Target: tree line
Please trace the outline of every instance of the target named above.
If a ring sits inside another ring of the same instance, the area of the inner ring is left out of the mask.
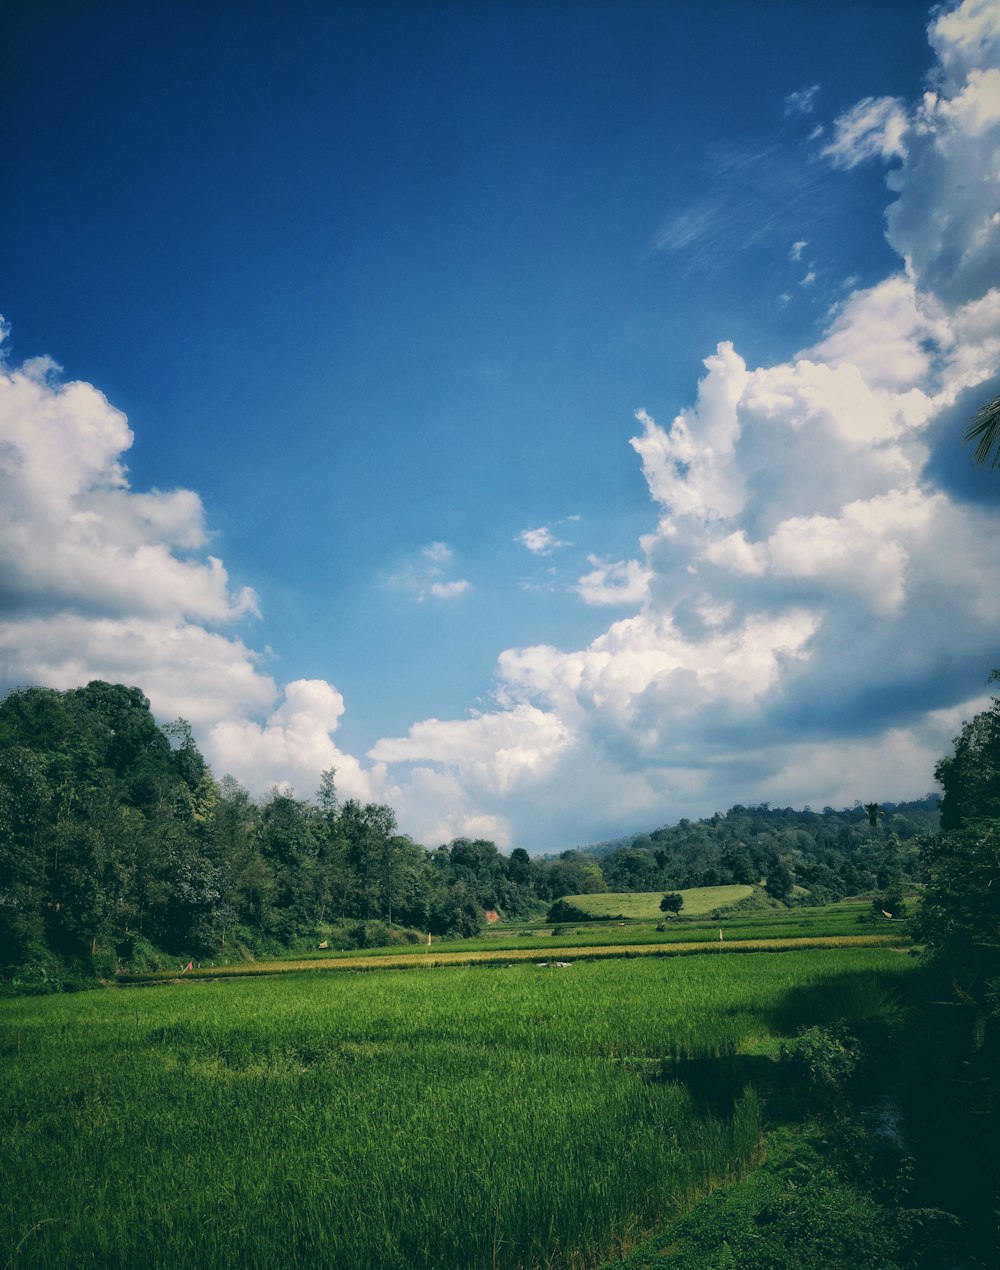
[[[938,798],[837,811],[735,805],[728,812],[546,857],[531,857],[521,847],[503,855],[490,840],[461,838],[429,850],[399,830],[391,807],[339,799],[333,770],[325,773],[312,800],[277,789],[257,801],[231,777],[214,778],[184,720],[158,725],[140,688],[95,681],[67,692],[35,687],[13,691],[0,704],[0,967],[43,966],[47,957],[137,965],[157,951],[199,957],[243,949],[256,955],[324,939],[332,946],[355,947],[416,938],[407,931],[459,937],[477,935],[491,909],[510,920],[540,915],[560,897],[598,891],[677,891],[691,887],[764,882],[772,896],[786,902],[823,902],[855,894],[900,895],[921,877],[920,841],[939,826]],[[963,742],[960,755],[940,768],[953,807],[956,776],[972,743]]]
[[[391,807],[338,798],[333,770],[324,773],[315,800],[304,800],[277,789],[258,802],[230,776],[215,780],[183,719],[160,727],[139,688],[96,681],[66,692],[34,687],[14,691],[0,703],[0,967],[44,966],[47,958],[135,965],[159,951],[204,957],[225,949],[264,953],[322,937],[346,947],[385,943],[411,929],[443,937],[477,934],[489,909],[517,918],[543,910],[561,884],[562,871],[517,849],[503,856],[492,842],[460,838],[429,851],[399,831]]]
[[[752,806],[734,805],[728,812],[696,821],[682,819],[675,825],[565,853],[560,861],[564,871],[574,870],[577,886],[567,887],[566,894],[600,891],[671,891],[720,885],[765,883],[771,897],[788,902],[798,896],[813,904],[830,902],[852,895],[899,893],[916,882],[920,874],[920,837],[938,830],[940,797],[931,793],[923,799],[906,803],[869,804],[839,811],[827,807],[821,812],[772,807],[765,803]]]

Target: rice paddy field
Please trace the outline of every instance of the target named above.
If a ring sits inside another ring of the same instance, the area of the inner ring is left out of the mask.
[[[803,1024],[873,1020],[891,1012],[914,962],[891,948],[856,946],[734,956],[604,958],[543,965],[526,959],[367,974],[296,972],[255,979],[225,978],[0,1001],[0,1145],[5,1165],[0,1197],[0,1267],[337,1267],[341,1270],[457,1270],[589,1267],[624,1251],[718,1182],[738,1175],[758,1158],[765,1118],[756,1087],[781,1038]],[[689,1074],[723,1066],[728,1077],[709,1099]]]
[[[686,945],[746,942],[802,940],[812,943],[834,939],[846,942],[865,941],[906,942],[900,923],[868,921],[872,908],[868,900],[845,900],[830,905],[731,913],[711,919],[686,917],[664,922],[658,911],[657,920],[636,918],[554,926],[540,920],[497,925],[476,938],[434,941],[433,946],[393,946],[347,951],[311,949],[305,958],[302,953],[288,953],[269,962],[234,962],[234,969],[269,971],[292,965],[300,967],[304,960],[317,964],[387,958],[396,963],[405,957],[432,964],[442,960],[483,960],[485,954],[495,954],[498,960],[505,960],[503,954],[522,952],[527,955],[583,956],[618,948],[622,953],[672,951]],[[207,962],[204,973],[217,973],[224,963]],[[171,976],[150,974],[131,978],[153,979]],[[737,888],[702,888],[716,892]]]

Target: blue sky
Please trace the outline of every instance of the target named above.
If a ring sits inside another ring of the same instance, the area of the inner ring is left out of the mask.
[[[919,795],[999,658],[993,556],[1000,481],[973,468],[959,436],[1000,373],[1000,201],[994,155],[1000,134],[1000,15],[995,4],[973,0],[932,15],[914,3],[768,4],[70,4],[9,2],[1,8],[0,307],[8,325],[3,350],[0,680],[68,687],[98,675],[142,685],[160,717],[188,716],[211,762],[260,792],[281,781],[308,795],[332,762],[344,794],[391,802],[404,828],[430,845],[464,832],[549,850],[757,800],[822,804]]]

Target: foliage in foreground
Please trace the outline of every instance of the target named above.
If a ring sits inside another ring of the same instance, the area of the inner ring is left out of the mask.
[[[955,1224],[948,1214],[936,1210],[906,1207],[906,1191],[911,1162],[887,1146],[871,1128],[853,1119],[814,1118],[803,1126],[785,1127],[770,1134],[767,1161],[744,1178],[714,1191],[684,1216],[666,1226],[653,1241],[627,1259],[622,1270],[786,1270],[895,1270],[920,1265],[939,1270],[940,1237],[946,1237]]]

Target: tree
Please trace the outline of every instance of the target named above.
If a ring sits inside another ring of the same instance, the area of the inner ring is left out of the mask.
[[[879,804],[874,802],[864,805],[864,810],[867,815],[870,827],[876,831],[879,827],[879,822],[884,818],[884,813]]]
[[[992,707],[964,723],[960,735],[954,739],[954,755],[941,759],[934,772],[944,789],[944,797],[941,809],[941,829],[948,830],[961,828],[975,821],[1000,818],[1000,699],[994,697]],[[990,677],[990,682],[1000,679],[1000,673],[995,669]]]
[[[986,463],[990,456],[991,451],[995,451],[990,465],[992,469],[1000,468],[1000,394],[980,409],[975,415],[964,436],[963,443],[977,442],[973,457],[974,461],[981,465]]]
[[[664,895],[660,903],[660,909],[665,913],[676,915],[679,914],[684,904],[684,898],[680,893],[672,892]]]
[[[787,866],[779,857],[775,857],[768,870],[765,889],[769,895],[778,900],[784,900],[790,895],[794,882],[793,875]]]

